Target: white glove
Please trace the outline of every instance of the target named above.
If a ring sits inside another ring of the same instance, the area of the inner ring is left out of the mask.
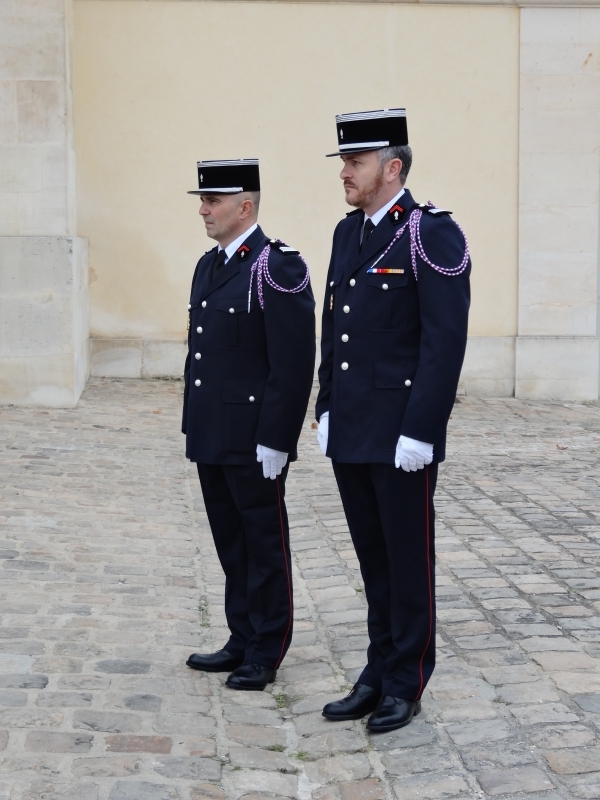
[[[329,412],[324,412],[321,416],[319,421],[317,435],[317,440],[323,455],[326,455],[328,439],[329,417]]]
[[[396,446],[395,463],[396,468],[402,467],[405,472],[416,471],[431,463],[433,459],[433,445],[410,438],[401,435]]]
[[[257,455],[257,462],[262,463],[263,467],[263,477],[275,480],[276,476],[280,475],[287,461],[288,453],[275,450],[259,444],[256,449]]]

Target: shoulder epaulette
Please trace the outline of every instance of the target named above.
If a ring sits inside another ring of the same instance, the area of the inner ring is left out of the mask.
[[[346,217],[348,217],[362,213],[362,209],[358,208],[348,213],[347,212]]]
[[[206,255],[210,253],[215,251],[216,250],[218,246],[216,246],[206,251],[204,255]]]
[[[269,243],[272,248],[279,250],[282,254],[287,255],[300,255],[299,250],[293,248],[288,246],[284,243],[274,239],[270,239]]]
[[[431,206],[427,204],[419,204],[418,208],[427,213],[434,216],[446,215],[450,215],[454,212],[447,210]]]

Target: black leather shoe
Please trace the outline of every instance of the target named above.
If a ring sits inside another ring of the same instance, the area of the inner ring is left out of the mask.
[[[197,653],[192,654],[186,662],[186,665],[192,669],[209,672],[230,672],[235,669],[243,663],[243,657],[234,655],[223,649],[215,653],[205,655]]]
[[[364,684],[356,683],[348,696],[340,700],[329,703],[323,708],[322,715],[328,719],[336,721],[352,720],[359,719],[372,712],[376,708],[381,696],[380,691],[368,686]]]
[[[394,731],[407,725],[412,721],[413,717],[419,714],[421,710],[421,701],[408,701],[403,699],[390,696],[383,696],[374,712],[370,717],[367,723],[367,729],[373,733]]]
[[[227,679],[226,684],[229,688],[240,690],[260,691],[264,690],[267,685],[274,682],[276,677],[277,671],[252,662],[246,662],[237,668]]]

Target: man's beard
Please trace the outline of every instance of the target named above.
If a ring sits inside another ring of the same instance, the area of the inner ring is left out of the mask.
[[[355,198],[351,200],[346,197],[346,202],[350,205],[362,209],[369,205],[377,195],[383,186],[383,169],[379,169],[377,173],[370,184],[363,189],[359,191]]]

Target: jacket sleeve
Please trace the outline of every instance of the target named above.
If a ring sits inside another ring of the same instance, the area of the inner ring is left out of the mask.
[[[333,370],[333,358],[334,340],[333,336],[334,320],[334,315],[332,299],[333,295],[333,290],[330,284],[333,274],[334,255],[339,227],[339,224],[334,233],[331,256],[326,283],[322,314],[321,347],[321,359],[318,372],[319,390],[315,408],[315,417],[319,421],[322,414],[329,411]]]
[[[470,288],[469,281],[471,262],[460,275],[449,276],[439,272],[417,257],[417,285],[421,322],[419,364],[402,424],[401,434],[431,444],[444,440],[446,427],[454,403],[467,342],[468,313],[470,302]],[[457,267],[463,259],[465,249],[464,237],[454,222],[446,215],[436,218],[424,214],[421,221],[421,238],[426,255],[435,264],[445,268]]]
[[[191,362],[190,358],[191,340],[191,325],[188,321],[188,334],[187,338],[188,342],[188,350],[185,362],[184,371],[184,387],[183,400],[182,423],[181,429],[183,434],[186,435],[187,425],[188,404],[189,392],[189,386],[190,366]],[[190,295],[190,299],[193,292],[194,286],[200,262],[198,262],[194,273]],[[188,320],[190,320],[190,314],[188,314]]]
[[[310,282],[301,292],[292,294],[274,289],[264,280],[263,285],[264,307],[264,319],[269,367],[269,371],[255,439],[255,443],[287,453],[295,451],[305,417],[313,381],[315,362],[315,303]],[[285,289],[292,289],[301,284],[306,274],[306,267],[299,255],[285,255],[272,250],[269,257],[269,270],[274,281]]]

